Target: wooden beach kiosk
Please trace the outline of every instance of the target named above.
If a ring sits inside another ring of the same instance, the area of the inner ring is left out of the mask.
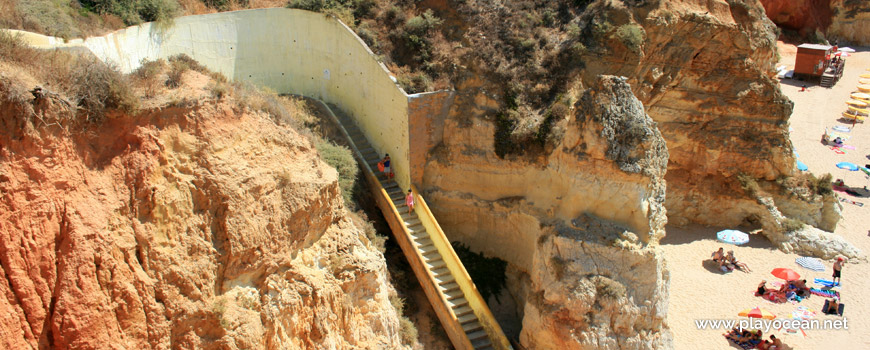
[[[805,43],[798,46],[795,62],[794,74],[797,79],[806,80],[819,80],[820,85],[824,87],[830,87],[834,85],[842,75],[844,65],[843,61],[840,57],[833,61],[834,56],[833,47],[829,45],[813,44],[809,44]]]

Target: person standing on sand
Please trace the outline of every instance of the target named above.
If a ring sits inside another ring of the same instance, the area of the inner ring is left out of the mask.
[[[407,195],[405,199],[405,203],[408,207],[409,209],[409,213],[413,212],[415,203],[413,193],[411,189],[409,189]]]
[[[835,285],[840,283],[841,271],[844,263],[845,263],[844,258],[840,257],[838,257],[836,262],[834,263],[833,268],[833,276],[832,281]]]

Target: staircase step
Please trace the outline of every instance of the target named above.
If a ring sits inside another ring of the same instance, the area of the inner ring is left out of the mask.
[[[464,295],[457,285],[456,289],[449,290],[448,292],[443,292],[448,302],[451,302],[458,299],[463,298],[464,298]]]
[[[474,312],[473,311],[469,306],[466,305],[461,307],[454,309],[454,314],[458,317],[466,315],[467,315]]]
[[[446,262],[442,259],[438,259],[440,260],[437,260],[425,263],[429,266],[430,269],[436,269],[441,268],[446,266]]]
[[[434,244],[430,237],[426,237],[415,241],[416,245],[421,247],[424,246],[432,245]]]
[[[433,260],[438,258],[441,257],[439,252],[437,250],[433,250],[435,251],[432,251],[425,253],[422,254],[426,260]]]
[[[480,339],[472,343],[473,348],[476,350],[492,349],[492,345],[489,339],[487,338],[483,338],[485,339]]]
[[[464,297],[460,297],[452,300],[448,300],[448,303],[451,308],[455,308],[464,306],[468,304],[468,302]]]
[[[419,224],[408,227],[409,231],[411,231],[411,235],[415,240],[417,239],[421,239],[429,237],[429,236],[422,224]]]
[[[435,251],[437,251],[437,247],[434,246],[434,244],[429,244],[431,245],[418,247],[418,250],[425,255],[426,254]]]
[[[449,283],[451,284],[440,285],[443,294],[450,296],[455,295],[452,293],[458,293],[461,297],[462,293],[461,290],[458,284],[456,283]]]
[[[444,275],[446,276],[436,277],[435,278],[435,279],[439,285],[450,284],[448,283],[455,282],[455,278],[451,275]]]
[[[466,330],[466,334],[470,341],[474,341],[483,338],[488,337],[487,333],[481,328],[481,329],[473,331],[474,332],[467,332]]]
[[[462,324],[463,331],[467,334],[471,332],[476,332],[484,329],[483,328],[482,326],[476,319],[474,322],[470,322],[463,325]]]
[[[414,226],[421,223],[421,221],[417,218],[413,218],[411,219],[403,219],[403,221],[406,226],[407,227]]]
[[[478,319],[477,318],[472,312],[471,314],[467,314],[457,318],[460,324],[464,324],[472,321],[476,321]]]
[[[441,276],[445,275],[450,274],[450,270],[445,267],[443,267],[438,269],[432,270],[434,276],[435,274],[436,278],[437,276]],[[435,248],[433,244],[431,247],[434,248]]]

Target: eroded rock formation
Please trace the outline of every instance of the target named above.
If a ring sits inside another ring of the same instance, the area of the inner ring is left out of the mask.
[[[870,45],[870,2],[854,0],[831,0],[831,4],[834,14],[831,25],[826,32],[827,36],[834,39],[839,39],[854,45],[861,45],[865,46]]]
[[[445,123],[443,143],[426,166],[424,186],[434,212],[451,237],[467,244],[473,249],[508,261],[517,281],[509,286],[524,314],[521,342],[531,349],[580,349],[595,346],[616,349],[668,348],[670,336],[663,314],[667,307],[667,270],[656,247],[664,232],[666,217],[664,206],[665,185],[664,178],[668,155],[663,138],[623,78],[602,77],[573,107],[573,112],[565,119],[554,122],[560,139],[548,152],[534,158],[520,157],[501,159],[495,155],[493,138],[496,121],[482,117],[468,119],[448,118]]]
[[[761,0],[768,17],[775,23],[784,28],[798,31],[804,37],[812,35],[817,31],[831,41],[840,40],[842,44],[859,45],[870,45],[870,2],[857,0]]]
[[[80,122],[61,100],[42,101],[34,107],[22,82],[0,75],[0,193],[0,294],[0,349],[71,348],[248,349],[402,348],[397,313],[388,300],[391,291],[384,259],[344,208],[335,170],[321,161],[311,143],[290,127],[277,124],[265,116],[226,102],[206,101],[189,108],[153,109],[135,117],[120,115],[100,123]]]

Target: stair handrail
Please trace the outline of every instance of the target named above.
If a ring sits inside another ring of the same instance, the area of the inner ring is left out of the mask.
[[[473,346],[461,326],[454,312],[450,307],[444,294],[440,292],[438,282],[430,269],[424,267],[425,260],[421,253],[416,249],[411,241],[411,235],[407,228],[402,221],[402,217],[393,203],[385,189],[375,175],[373,170],[366,161],[358,147],[354,144],[350,135],[328,105],[318,100],[312,99],[320,103],[343,136],[348,140],[348,144],[357,158],[363,165],[363,172],[372,189],[377,188],[375,198],[381,208],[388,207],[395,219],[391,220],[384,215],[395,234],[397,226],[402,233],[402,237],[394,234],[407,258],[410,250],[418,263],[413,262],[409,257],[409,263],[417,276],[421,271],[427,278],[425,282],[417,278],[431,302],[432,293],[441,301],[440,306],[432,305],[451,341],[456,348],[462,350],[474,350]]]
[[[412,183],[411,188],[415,196],[415,211],[429,234],[435,246],[439,251],[447,267],[451,272],[478,320],[483,327],[494,348],[498,350],[512,350],[510,343],[485,301],[479,292],[461,261],[456,254],[449,241],[422,196],[421,192]]]

